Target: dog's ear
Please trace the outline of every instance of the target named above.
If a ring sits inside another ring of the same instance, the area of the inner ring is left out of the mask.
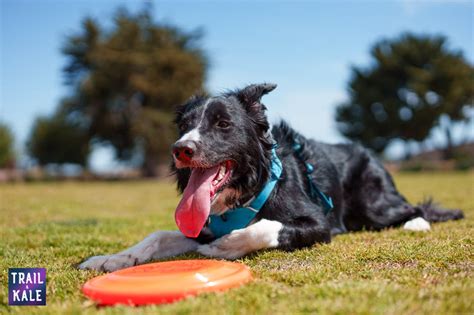
[[[265,108],[260,102],[263,95],[267,94],[276,88],[277,86],[276,84],[266,83],[261,84],[253,84],[246,87],[236,92],[237,97],[241,103],[245,106],[248,111],[252,111],[256,109]]]

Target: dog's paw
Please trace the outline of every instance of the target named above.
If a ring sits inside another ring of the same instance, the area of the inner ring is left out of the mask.
[[[406,230],[415,231],[419,231],[426,232],[430,230],[431,229],[430,224],[430,223],[421,217],[418,217],[416,218],[406,222],[403,227]]]
[[[230,259],[234,259],[242,257],[252,252],[263,249],[278,247],[279,243],[278,240],[279,232],[283,225],[277,221],[272,221],[264,219],[243,229],[234,230],[233,232],[222,237],[207,245],[200,245],[197,250],[200,253],[206,256]]]
[[[209,244],[205,245],[202,245],[198,247],[197,252],[203,255],[208,257],[219,258],[225,259],[232,260],[245,256],[246,253],[242,252],[244,251],[236,251],[233,249],[223,248],[218,245],[214,244]]]
[[[242,230],[236,230],[231,233],[220,238],[209,244],[201,245],[198,247],[197,251],[203,255],[210,257],[222,258],[227,259],[236,259],[244,256],[254,250],[252,246],[253,245],[246,232],[243,228]]]
[[[94,256],[89,258],[77,266],[79,269],[88,270],[92,270],[110,272],[129,267],[133,266],[137,264],[137,259],[130,255],[118,254],[114,255]]]

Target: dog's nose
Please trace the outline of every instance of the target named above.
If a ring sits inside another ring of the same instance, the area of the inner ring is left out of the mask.
[[[187,162],[191,161],[196,151],[196,145],[194,141],[179,141],[173,145],[173,154],[177,160],[179,160],[183,162]]]

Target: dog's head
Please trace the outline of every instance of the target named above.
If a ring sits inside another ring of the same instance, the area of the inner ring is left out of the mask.
[[[173,168],[177,175],[179,189],[183,192],[183,197],[176,210],[176,221],[181,231],[187,236],[196,237],[206,222],[210,213],[222,213],[236,204],[250,199],[260,188],[267,179],[272,141],[268,121],[265,114],[265,107],[261,102],[261,97],[276,88],[276,84],[254,84],[245,88],[213,97],[195,96],[177,109],[176,120],[180,136],[173,146]]]

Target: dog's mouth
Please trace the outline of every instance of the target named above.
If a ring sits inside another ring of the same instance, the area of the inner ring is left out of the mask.
[[[209,168],[192,168],[190,177],[187,185],[185,189],[181,200],[176,208],[175,219],[178,227],[183,234],[188,237],[197,237],[205,224],[210,214],[211,202],[216,199],[218,195],[230,181],[232,175],[234,164],[229,160]]]

